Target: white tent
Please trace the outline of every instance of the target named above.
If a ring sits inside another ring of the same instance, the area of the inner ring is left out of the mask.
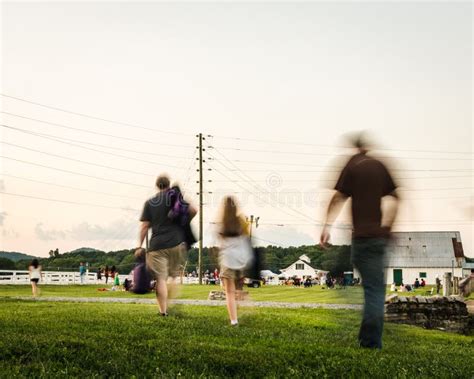
[[[260,276],[264,278],[273,277],[277,277],[280,275],[275,273],[274,273],[270,270],[263,270],[259,273],[262,275]]]

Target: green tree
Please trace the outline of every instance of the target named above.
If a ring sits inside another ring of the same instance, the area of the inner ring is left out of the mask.
[[[13,270],[17,267],[16,266],[15,262],[11,260],[6,258],[0,257],[0,269],[7,270]]]

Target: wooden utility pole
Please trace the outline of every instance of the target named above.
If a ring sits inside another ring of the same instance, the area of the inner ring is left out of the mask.
[[[199,284],[202,284],[202,261],[203,239],[203,157],[202,155],[203,151],[202,142],[203,140],[202,133],[199,133],[198,137],[199,139],[199,197],[199,238],[198,261],[198,272]]]
[[[255,222],[256,229],[257,227],[258,229],[258,224],[260,217],[255,217],[254,219],[254,215],[251,215],[250,218],[251,219],[247,218],[247,221],[250,225],[250,231],[249,229],[250,238],[252,238],[252,230],[254,222]]]

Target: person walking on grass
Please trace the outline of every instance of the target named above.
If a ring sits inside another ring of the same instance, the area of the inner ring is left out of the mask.
[[[187,231],[182,222],[182,213],[185,208],[187,223],[196,215],[195,209],[183,201],[182,197],[176,195],[177,190],[171,190],[169,177],[161,175],[156,179],[157,194],[152,198],[146,201],[140,218],[141,224],[137,251],[142,248],[143,243],[149,229],[153,230],[148,253],[146,257],[146,265],[151,275],[156,281],[155,288],[160,315],[168,317],[168,299],[176,295],[176,287],[175,278],[181,275],[184,269],[185,257],[188,248],[187,239]],[[173,279],[171,283],[167,283],[169,276]],[[177,200],[181,204],[176,204]]]
[[[83,284],[84,284],[85,277],[86,273],[86,268],[83,262],[80,262],[79,272],[80,274],[80,283]]]
[[[248,236],[244,219],[239,214],[235,199],[231,197],[225,197],[222,212],[221,227],[218,235],[219,243],[220,278],[222,281],[226,296],[226,303],[231,325],[238,325],[237,306],[236,300],[237,290],[242,279],[244,270],[250,265],[252,258],[252,249],[249,236]]]
[[[437,274],[436,279],[436,293],[439,294],[441,289],[441,280]]]
[[[33,297],[37,297],[39,295],[40,291],[38,285],[39,282],[42,277],[42,267],[39,263],[38,259],[34,258],[28,268],[29,270],[29,275],[32,288],[32,293]]]
[[[384,316],[385,286],[384,275],[384,256],[387,242],[390,237],[391,228],[397,212],[398,204],[398,197],[396,193],[396,186],[387,168],[379,161],[367,155],[369,149],[366,142],[360,134],[353,142],[354,146],[358,149],[358,153],[352,156],[342,171],[335,187],[336,191],[331,200],[328,209],[325,223],[320,239],[321,246],[325,246],[329,241],[331,227],[348,197],[352,197],[352,216],[353,224],[352,247],[352,262],[361,275],[365,301],[363,313],[363,318],[358,337],[360,347],[382,349],[382,339]],[[394,200],[384,216],[385,223],[382,225],[381,199],[388,195]]]

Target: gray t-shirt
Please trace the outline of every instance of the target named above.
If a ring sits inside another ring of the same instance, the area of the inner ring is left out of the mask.
[[[139,221],[146,222],[150,222],[152,230],[152,235],[149,246],[149,250],[152,251],[174,247],[185,241],[185,237],[183,229],[180,225],[168,217],[168,213],[171,208],[169,197],[167,196],[168,191],[158,192],[156,196],[148,200],[144,205],[143,211]]]

